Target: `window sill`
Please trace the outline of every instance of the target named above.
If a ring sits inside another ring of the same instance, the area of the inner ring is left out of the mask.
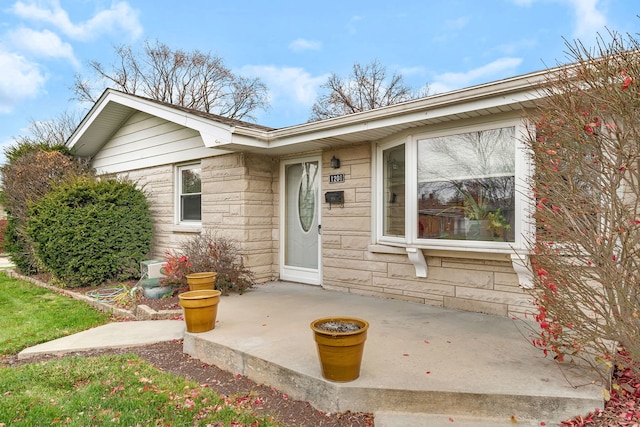
[[[192,233],[196,234],[202,232],[202,225],[200,224],[174,224],[170,229],[171,232],[176,233]]]
[[[525,251],[518,251],[513,248],[506,250],[498,250],[484,247],[478,248],[442,247],[444,246],[432,247],[425,247],[417,245],[389,244],[372,244],[368,246],[368,251],[372,253],[397,254],[402,255],[406,254],[416,270],[416,277],[428,277],[427,263],[424,257],[423,250],[428,250],[432,256],[446,256],[482,258],[500,260],[502,261],[507,260],[511,262],[515,273],[517,274],[519,283],[522,288],[529,289],[533,287],[532,276],[528,253]]]

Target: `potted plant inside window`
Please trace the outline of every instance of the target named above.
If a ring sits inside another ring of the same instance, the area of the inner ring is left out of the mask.
[[[476,198],[470,191],[461,191],[463,198],[463,202],[462,206],[456,208],[461,210],[465,217],[467,238],[478,240],[492,240],[503,236],[505,231],[510,229],[510,225],[502,213],[501,209],[490,207],[489,201],[484,195],[482,191],[478,191]]]

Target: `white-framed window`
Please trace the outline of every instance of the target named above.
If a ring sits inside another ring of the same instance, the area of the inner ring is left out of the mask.
[[[525,247],[522,234],[528,230],[526,210],[528,192],[525,185],[528,175],[526,157],[521,143],[524,127],[521,122],[514,120],[480,126],[470,126],[411,135],[398,140],[378,145],[376,155],[377,232],[376,241],[382,244],[405,245],[456,250],[494,250],[506,252]]]
[[[176,207],[177,205],[176,218],[178,223],[187,223],[192,224],[201,222],[201,168],[200,163],[177,166],[176,192]]]

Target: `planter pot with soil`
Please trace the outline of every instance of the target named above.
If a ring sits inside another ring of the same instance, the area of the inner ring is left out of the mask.
[[[217,290],[208,289],[204,290],[189,291],[178,295],[179,303],[183,309],[187,332],[199,333],[208,331],[215,328],[215,324],[219,299],[221,292]]]
[[[205,290],[211,290],[215,289],[215,287],[217,276],[217,272],[199,272],[197,273],[193,273],[186,275],[187,281],[190,291]]]
[[[331,381],[340,382],[352,381],[359,377],[362,357],[369,324],[367,321],[353,317],[344,316],[342,317],[328,317],[315,320],[310,325],[314,333],[321,365],[323,377]]]

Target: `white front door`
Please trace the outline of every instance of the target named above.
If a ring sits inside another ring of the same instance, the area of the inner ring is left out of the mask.
[[[281,214],[280,279],[312,284],[321,284],[321,258],[320,185],[321,173],[320,168],[321,162],[319,157],[309,157],[300,159],[285,160],[281,162]]]

